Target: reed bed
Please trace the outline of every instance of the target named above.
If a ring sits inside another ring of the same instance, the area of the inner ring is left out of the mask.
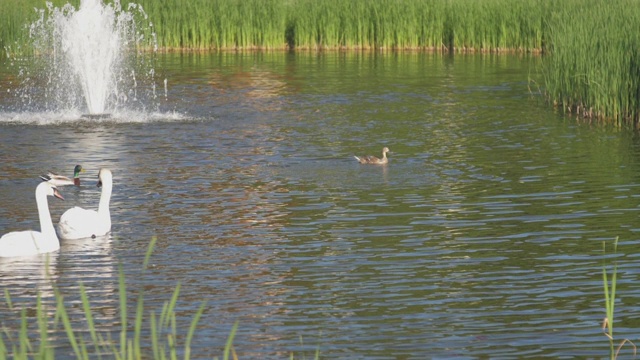
[[[606,264],[602,267],[603,281],[603,285],[605,301],[605,317],[602,324],[602,330],[605,336],[609,339],[610,355],[610,359],[613,360],[617,359],[624,345],[628,345],[633,351],[633,358],[635,358],[637,354],[637,346],[630,339],[624,339],[616,346],[614,338],[614,333],[613,329],[614,323],[614,317],[616,297],[617,273],[617,263],[614,259],[613,264],[613,268],[611,273],[611,277],[609,277]],[[617,236],[613,244],[613,256],[617,253],[618,240]],[[603,241],[603,254],[606,254],[606,243]]]
[[[191,343],[201,316],[207,306],[204,301],[196,310],[186,335],[177,332],[176,307],[180,291],[180,283],[176,286],[170,300],[165,302],[160,312],[150,311],[145,312],[143,291],[138,291],[134,314],[128,314],[130,298],[123,273],[120,268],[118,292],[119,297],[120,331],[99,332],[95,319],[96,309],[92,309],[87,289],[79,283],[81,317],[86,323],[78,329],[72,325],[72,318],[77,323],[77,301],[67,302],[63,294],[54,286],[53,300],[47,299],[49,303],[53,301],[55,310],[42,299],[39,292],[33,304],[14,305],[9,289],[5,289],[4,294],[7,307],[15,312],[20,324],[19,328],[13,329],[4,325],[0,329],[0,359],[56,359],[56,348],[64,345],[72,350],[75,359],[113,358],[122,360],[147,358],[160,359],[175,359],[179,357],[186,359],[191,357]],[[223,353],[222,359],[238,358],[232,345],[238,323],[231,328]],[[147,268],[148,261],[155,244],[155,237],[150,244],[143,265],[143,270]],[[74,314],[69,313],[74,308]]]
[[[189,0],[121,0],[122,9],[127,9],[130,2],[141,5],[153,26],[161,50],[256,49],[431,49],[472,51],[542,51],[545,22],[553,7],[564,4],[557,0],[455,0],[374,0]],[[23,41],[28,34],[24,27],[35,19],[33,8],[44,8],[44,0],[4,0],[0,14],[0,46]],[[76,7],[79,0],[70,1]],[[58,5],[64,1],[55,0],[54,4]]]
[[[222,49],[252,49],[256,48],[271,49],[282,48],[286,46],[285,39],[286,19],[285,2],[277,0],[193,0],[186,2],[182,0],[140,0],[138,1],[123,1],[123,8],[130,2],[137,3],[143,7],[156,33],[159,47],[166,50],[182,50],[186,49],[197,50]]]
[[[550,19],[549,41],[551,45],[549,56],[545,56],[543,63],[544,92],[548,99],[565,112],[591,119],[605,119],[616,124],[633,123],[637,125],[640,120],[640,1],[636,0],[573,0],[573,5],[564,8]]]
[[[39,16],[38,12],[34,9],[46,9],[46,2],[42,0],[0,0],[0,48],[6,52],[19,52],[19,49],[29,45],[29,25],[35,21]],[[49,2],[54,6],[59,7],[67,3],[77,6],[81,0],[50,0]]]
[[[140,4],[147,16],[148,30],[155,32],[157,48],[163,51],[277,49],[357,49],[394,50],[411,49],[456,52],[544,52],[541,91],[549,101],[566,112],[591,119],[606,119],[617,124],[629,123],[640,124],[640,0],[331,0],[121,0],[122,8],[127,9],[130,3]],[[23,52],[29,45],[27,25],[37,17],[34,8],[44,8],[44,0],[3,0],[0,5],[0,44],[6,53]],[[54,6],[60,6],[65,0],[53,0]],[[81,0],[69,0],[76,6]]]
[[[442,0],[425,1],[419,0],[325,0],[321,1],[309,0],[198,0],[177,12],[176,0],[164,2],[153,0],[138,1],[146,10],[158,33],[161,48],[170,49],[386,49],[435,49],[491,51],[507,50],[540,51],[542,47],[543,21],[549,11],[548,1],[536,0],[525,0],[517,2],[506,0],[460,0],[456,1]]]
[[[22,301],[18,304],[12,300],[10,289],[4,289],[4,299],[7,308],[15,313],[19,324],[15,329],[6,325],[8,319],[4,318],[0,325],[0,360],[9,359],[56,359],[56,349],[65,348],[65,358],[70,357],[70,350],[76,359],[116,359],[120,360],[151,359],[161,360],[181,358],[187,360],[191,358],[191,342],[196,334],[198,323],[206,308],[206,300],[197,306],[187,331],[178,331],[176,309],[180,292],[180,283],[177,284],[169,300],[164,302],[160,312],[145,308],[144,291],[139,289],[134,296],[128,291],[124,274],[119,266],[117,297],[120,328],[104,332],[99,330],[97,316],[105,311],[104,307],[93,308],[89,297],[90,291],[80,282],[79,287],[79,299],[69,300],[55,285],[55,280],[50,279],[53,289],[53,297],[43,299],[38,290],[34,304]],[[214,355],[213,360],[239,359],[233,344],[239,324],[236,320],[229,333],[220,358]],[[143,273],[148,268],[149,260],[157,240],[154,236],[148,247],[142,266]],[[320,359],[320,349],[318,345],[311,359]],[[297,357],[292,351],[289,358],[293,360]],[[129,313],[129,308],[135,308],[134,314]],[[78,325],[78,320],[84,320],[84,324]],[[136,297],[133,305],[130,299]],[[307,358],[301,353],[300,358]],[[47,260],[46,268],[50,267]]]

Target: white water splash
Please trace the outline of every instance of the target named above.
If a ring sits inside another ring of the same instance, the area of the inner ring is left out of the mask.
[[[155,98],[154,72],[149,54],[137,50],[143,47],[156,49],[155,36],[150,30],[145,32],[150,35],[145,37],[136,22],[136,17],[146,19],[144,12],[140,7],[134,4],[129,6],[129,11],[122,10],[118,1],[105,5],[99,0],[82,0],[80,6],[77,10],[69,4],[58,9],[48,2],[46,10],[40,10],[40,19],[30,26],[30,34],[37,54],[35,62],[25,83],[28,88],[23,96],[27,98],[24,102],[41,110],[54,111],[77,111],[88,114],[99,114],[112,113],[123,107],[136,107],[147,108],[146,100]],[[152,94],[146,97],[139,96],[145,85]],[[32,99],[33,93],[43,93],[36,99]],[[150,29],[150,23],[145,29]]]
[[[116,112],[110,113],[108,117],[90,118],[75,110],[65,110],[63,111],[52,111],[34,112],[14,111],[8,112],[0,111],[0,126],[15,125],[43,125],[41,126],[72,124],[74,125],[87,124],[90,126],[97,124],[113,124],[146,123],[178,122],[191,121],[198,121],[198,118],[190,117],[177,112],[160,112],[138,111],[124,110]]]
[[[99,0],[84,0],[79,10],[68,17],[64,17],[58,13],[58,24],[61,28],[62,51],[66,56],[73,74],[77,77],[85,97],[89,114],[100,114],[105,113],[108,94],[115,88],[115,81],[114,74],[120,65],[122,46],[122,34],[118,31],[119,27],[113,25],[117,19],[114,8],[102,6]]]

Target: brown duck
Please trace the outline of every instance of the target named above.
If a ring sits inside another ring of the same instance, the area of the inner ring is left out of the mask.
[[[359,163],[364,164],[372,164],[383,165],[388,163],[388,159],[386,155],[390,151],[387,146],[382,149],[382,158],[379,158],[375,156],[370,155],[364,156],[354,156],[356,160],[358,160]]]

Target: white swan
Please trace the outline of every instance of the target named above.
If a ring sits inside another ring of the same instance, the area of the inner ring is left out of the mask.
[[[109,204],[112,191],[112,174],[110,170],[104,168],[100,170],[98,177],[99,178],[97,186],[102,188],[98,210],[88,210],[78,207],[74,207],[64,212],[60,219],[58,226],[58,230],[59,236],[63,239],[69,239],[94,238],[98,236],[103,236],[109,233],[111,229],[111,222]]]
[[[54,185],[48,182],[42,182],[36,187],[35,194],[40,224],[40,232],[31,230],[11,232],[4,235],[0,238],[0,257],[8,257],[31,256],[55,251],[60,248],[60,243],[55,231],[51,218],[48,206],[47,196],[54,196],[64,200],[62,196]]]

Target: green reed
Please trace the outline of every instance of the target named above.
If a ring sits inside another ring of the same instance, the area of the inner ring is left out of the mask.
[[[602,274],[603,272],[603,286],[605,298],[605,317],[602,326],[603,333],[606,335],[609,340],[610,346],[610,358],[613,360],[617,358],[623,346],[628,343],[632,346],[634,358],[636,356],[637,350],[636,345],[631,340],[627,339],[622,340],[616,348],[614,342],[614,333],[613,329],[614,321],[614,315],[616,295],[617,275],[617,262],[614,261],[612,274],[610,279],[606,268],[603,264]],[[613,250],[614,256],[617,252],[618,238],[616,237],[613,246]],[[606,243],[603,242],[603,253],[606,253]]]
[[[551,3],[562,6],[562,2],[555,0],[455,0],[372,0],[190,0],[121,0],[122,8],[127,9],[130,2],[143,6],[157,36],[158,46],[163,50],[250,49],[335,49],[339,48],[360,49],[457,49],[467,51],[498,51],[502,50],[539,51],[543,47],[544,23],[551,11]],[[23,27],[35,18],[27,13],[34,13],[33,8],[44,8],[43,0],[5,0],[0,11],[0,32],[0,45],[23,40],[28,34]]]
[[[186,2],[182,0],[126,0],[121,2],[126,10],[127,3],[136,3],[143,7],[155,29],[159,47],[166,50],[180,50],[189,49],[196,50],[219,49],[250,49],[255,48],[268,49],[285,48],[286,12],[284,8],[286,2],[279,0],[194,0]]]
[[[131,3],[140,4],[148,16],[144,21],[154,26],[142,28],[147,39],[150,31],[155,32],[158,48],[165,51],[204,50],[290,49],[411,49],[459,52],[494,51],[544,52],[541,91],[548,100],[565,112],[588,118],[607,119],[617,124],[640,122],[640,0],[374,0],[121,0],[123,10]],[[2,0],[0,7],[0,45],[6,53],[29,52],[28,26],[38,16],[34,8],[44,8],[44,0]],[[65,0],[53,0],[54,6],[60,6]],[[80,0],[70,0],[76,7]]]
[[[308,0],[292,0],[289,7],[289,30],[288,43],[297,48],[350,48],[403,49],[455,49],[463,51],[490,51],[509,50],[538,51],[542,49],[542,39],[544,20],[550,10],[549,1],[527,0],[515,2],[504,0],[486,0],[482,1],[464,0],[453,1],[439,0],[430,1],[408,0],[380,0],[376,1],[356,0],[345,1],[335,0],[316,1]]]
[[[54,288],[55,311],[52,319],[38,292],[35,307],[24,306],[19,310],[20,322],[19,329],[14,330],[4,327],[0,331],[0,359],[55,359],[55,348],[52,343],[51,338],[60,343],[59,331],[63,331],[76,359],[110,358],[121,359],[137,359],[150,357],[141,341],[142,334],[149,334],[153,359],[176,359],[180,353],[184,359],[189,359],[191,354],[191,343],[198,323],[206,307],[206,302],[202,303],[194,314],[185,339],[180,348],[178,333],[176,326],[176,314],[175,310],[181,287],[177,285],[170,300],[165,302],[159,314],[153,311],[145,312],[143,291],[138,292],[133,323],[129,323],[130,318],[127,311],[129,304],[125,277],[120,267],[119,274],[119,309],[121,326],[118,337],[112,338],[111,332],[105,333],[98,331],[93,315],[95,311],[91,305],[87,290],[82,283],[79,287],[82,313],[85,323],[83,335],[73,327],[69,310],[71,305],[65,304],[65,297],[58,289]],[[230,354],[235,356],[232,344],[238,325],[236,322],[230,333],[224,350],[223,359],[229,359]],[[10,292],[5,289],[5,302],[10,310],[16,311],[16,305],[11,299]],[[27,308],[35,309],[37,332],[30,329],[30,320],[35,315],[28,315]],[[143,271],[146,267],[155,243],[155,237],[151,243],[144,260]],[[143,322],[143,318],[149,319],[148,324]]]
[[[617,278],[617,263],[614,263],[611,279],[610,280],[605,265],[602,270],[603,274],[603,284],[605,299],[605,318],[603,322],[603,330],[610,342],[610,355],[613,360],[615,358],[613,333],[614,317],[615,301]],[[613,244],[614,250],[614,255],[617,251],[618,237]],[[603,253],[606,253],[606,243],[603,242]]]
[[[28,46],[29,42],[29,25],[39,18],[39,13],[34,9],[44,9],[47,3],[43,0],[2,0],[0,3],[0,48],[6,52],[20,52],[19,48]],[[64,4],[69,3],[75,6],[79,4],[80,0],[48,0],[52,5],[58,7]]]
[[[567,113],[577,114],[581,117],[607,119],[619,125],[626,122],[638,123],[640,116],[640,2],[636,0],[568,0],[575,6],[567,6],[550,18],[549,42],[551,46],[550,53],[543,61],[543,72],[545,83],[545,94],[550,101]]]

